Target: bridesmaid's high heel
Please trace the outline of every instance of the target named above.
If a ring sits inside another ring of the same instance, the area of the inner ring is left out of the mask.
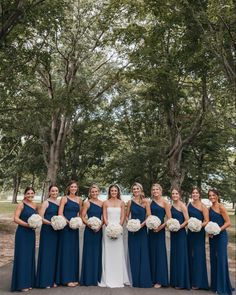
[[[28,288],[24,288],[26,289],[21,289],[21,292],[27,292],[31,290]]]
[[[162,287],[163,286],[157,283],[154,285],[154,288],[158,289]]]

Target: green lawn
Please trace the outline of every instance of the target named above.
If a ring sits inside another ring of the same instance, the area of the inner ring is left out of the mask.
[[[7,202],[1,202],[0,205],[0,214],[12,213],[14,212],[17,205],[18,204],[14,204]]]

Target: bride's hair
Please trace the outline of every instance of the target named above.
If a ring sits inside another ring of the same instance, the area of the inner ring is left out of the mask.
[[[143,200],[141,199],[145,198],[143,187],[140,183],[136,182],[131,186],[131,192],[133,192],[133,190],[134,186],[138,186],[139,187],[141,192],[140,193],[139,198],[140,196],[140,200]]]
[[[111,197],[111,190],[114,186],[118,191],[118,193],[117,198],[121,200],[121,193],[120,188],[117,184],[113,184],[109,186],[108,191],[108,199],[112,198]]]

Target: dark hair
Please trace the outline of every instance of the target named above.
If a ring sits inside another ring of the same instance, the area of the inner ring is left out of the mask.
[[[121,193],[120,188],[117,184],[113,184],[109,186],[108,191],[108,199],[112,198],[111,197],[111,190],[113,187],[117,188],[118,192],[118,194],[117,198],[121,200]]]
[[[209,197],[209,193],[212,192],[218,197],[218,201],[220,204],[220,197],[219,193],[217,189],[212,188],[208,190],[208,199]]]
[[[179,194],[181,198],[182,194],[182,193],[180,188],[178,187],[172,187],[171,190],[171,194],[173,190],[176,190]]]
[[[32,190],[35,194],[35,189],[31,186],[29,186],[25,188],[24,193],[25,195],[28,191]]]
[[[70,195],[70,187],[72,184],[76,184],[77,186],[78,187],[79,187],[77,182],[73,180],[71,180],[67,186],[65,193],[65,195]],[[78,193],[78,189],[75,194],[76,196]]]
[[[53,187],[59,188],[58,187],[56,184],[52,184],[49,186],[48,193],[48,197],[50,197],[50,192]]]
[[[191,192],[191,196],[194,190],[197,190],[198,192],[201,199],[201,191],[197,186],[193,186]]]

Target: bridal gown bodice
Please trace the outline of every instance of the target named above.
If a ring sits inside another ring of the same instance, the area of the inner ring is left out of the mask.
[[[104,226],[103,243],[103,249],[102,262],[103,266],[101,283],[99,285],[102,287],[106,287],[115,288],[124,287],[124,285],[130,285],[129,281],[125,256],[124,250],[123,235],[119,236],[116,240],[111,239],[106,236],[105,228]],[[108,223],[114,223],[116,224],[120,222],[121,211],[121,207],[107,207],[107,217]]]

